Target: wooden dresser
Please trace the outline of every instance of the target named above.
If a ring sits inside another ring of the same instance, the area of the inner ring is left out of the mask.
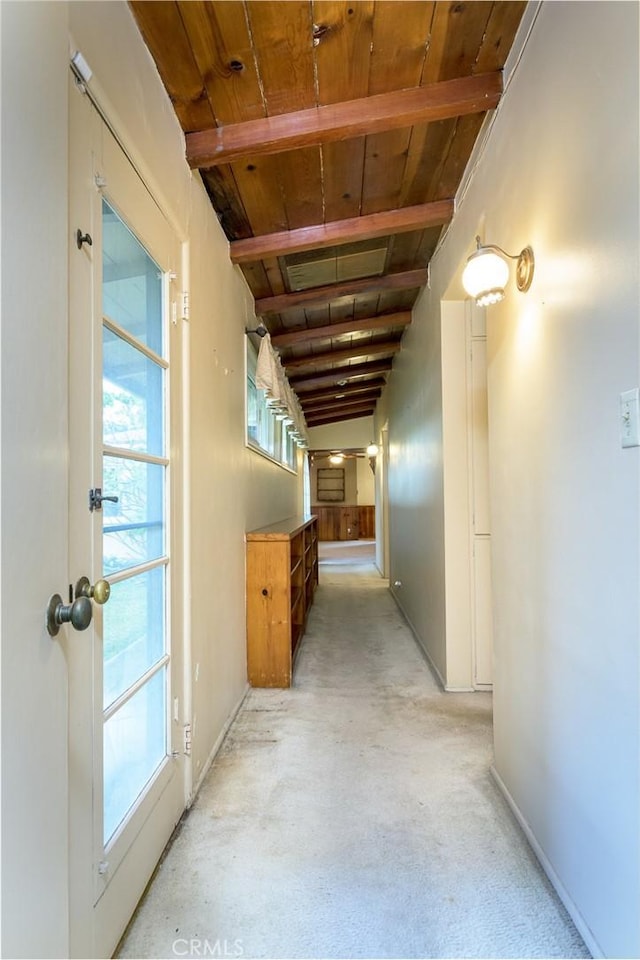
[[[317,517],[291,518],[246,534],[247,663],[249,683],[255,687],[290,687],[295,654],[305,627],[307,616],[318,580],[318,542]]]

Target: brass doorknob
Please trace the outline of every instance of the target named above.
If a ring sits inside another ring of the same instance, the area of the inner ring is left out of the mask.
[[[87,577],[82,577],[76,582],[74,594],[75,598],[84,597],[94,600],[97,604],[102,605],[107,602],[110,596],[110,585],[108,581],[104,579],[100,579],[92,586]]]

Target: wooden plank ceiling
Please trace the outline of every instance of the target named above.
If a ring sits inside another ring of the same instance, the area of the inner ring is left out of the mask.
[[[526,2],[349,0],[131,0],[130,5],[186,135],[187,160],[199,171],[230,244],[232,260],[240,266],[255,297],[258,318],[267,326],[310,426],[371,415],[385,382],[441,232],[453,215],[453,199],[485,115],[500,99],[504,65]]]

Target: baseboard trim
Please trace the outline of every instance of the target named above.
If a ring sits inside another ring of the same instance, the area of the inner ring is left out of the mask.
[[[425,648],[417,631],[407,614],[394,590],[389,587],[390,592],[401,614],[411,631],[418,647],[424,657],[438,684],[445,692],[447,688],[438,668]]]
[[[244,702],[251,687],[247,682],[239,700],[228,716],[199,775],[187,804],[187,809],[191,807],[199,790],[215,759],[224,741],[229,730]]]
[[[604,958],[605,954],[597,942],[593,934],[578,908],[561,881],[552,865],[536,838],[532,830],[496,769],[492,764],[490,772],[500,792],[503,796],[520,827],[546,875],[566,909],[590,952],[593,958]]]
[[[418,647],[435,677],[439,685],[444,692],[451,693],[470,693],[475,692],[475,688],[471,686],[458,687],[447,685],[439,670],[421,640],[420,636],[403,607],[396,593],[389,587],[392,596],[405,621],[409,627],[413,635]]]

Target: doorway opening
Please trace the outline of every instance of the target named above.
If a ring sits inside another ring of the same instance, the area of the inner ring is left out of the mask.
[[[310,470],[311,512],[318,517],[319,563],[326,564],[374,563],[376,558],[376,487],[375,483],[376,457],[364,447],[315,449],[309,453]]]

